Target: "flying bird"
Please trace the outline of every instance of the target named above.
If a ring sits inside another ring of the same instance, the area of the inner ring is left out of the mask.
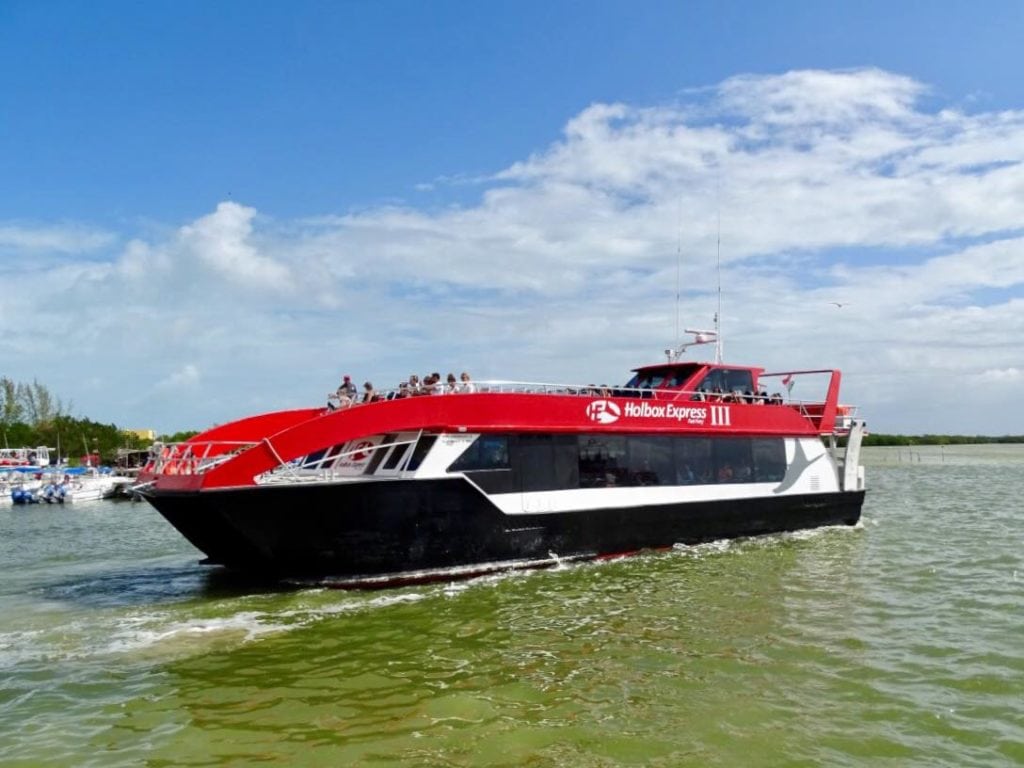
[[[828,303],[834,305],[838,308],[841,308],[848,305],[850,303],[848,302],[839,302],[833,301]]]

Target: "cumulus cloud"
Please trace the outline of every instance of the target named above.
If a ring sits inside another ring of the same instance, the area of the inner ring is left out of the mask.
[[[737,76],[664,105],[594,104],[568,118],[561,137],[483,180],[477,202],[429,210],[395,204],[288,222],[231,201],[189,223],[171,223],[164,236],[124,234],[117,258],[87,266],[70,259],[51,268],[46,286],[0,300],[0,316],[37,318],[38,326],[66,330],[62,365],[45,371],[50,342],[9,333],[0,348],[24,356],[24,378],[44,380],[93,416],[172,431],[222,421],[252,411],[318,402],[342,371],[390,387],[412,372],[469,368],[476,376],[576,382],[620,380],[632,365],[651,362],[675,340],[676,323],[706,325],[717,307],[717,265],[720,256],[727,358],[774,368],[838,366],[846,372],[846,398],[860,402],[876,431],[1024,432],[1010,388],[1024,355],[1024,110],[970,114],[950,106],[924,107],[930,87],[898,73],[864,70]],[[119,346],[131,350],[132,367],[118,380],[132,395],[112,403],[110,380],[85,394],[59,385],[58,372],[91,362],[113,368]],[[962,407],[966,381],[989,382],[991,402]],[[0,246],[32,248],[0,230]],[[463,196],[467,183],[455,167],[450,174]],[[452,185],[443,179],[430,182],[438,196]]]
[[[191,254],[202,264],[231,281],[278,290],[287,290],[291,288],[291,276],[287,266],[276,261],[270,256],[259,251],[252,241],[254,219],[256,215],[255,209],[230,202],[221,202],[212,214],[202,217],[190,225],[182,227],[178,234],[178,246],[185,253]]]

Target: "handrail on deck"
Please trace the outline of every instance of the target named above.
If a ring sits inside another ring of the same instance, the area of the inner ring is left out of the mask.
[[[242,451],[254,446],[259,441],[242,441],[212,440],[195,442],[189,441],[163,444],[158,455],[153,459],[153,473],[158,475],[199,474],[227,461]],[[215,448],[226,449],[213,452]]]
[[[473,382],[473,390],[410,395],[401,393],[398,389],[386,390],[378,396],[378,400],[390,400],[402,397],[441,396],[465,394],[539,394],[615,398],[641,398],[746,403],[780,405],[797,408],[807,419],[815,418],[815,414],[807,409],[823,405],[824,401],[819,399],[807,400],[793,398],[787,393],[760,394],[735,390],[730,392],[714,393],[693,389],[607,386],[502,380],[478,380]],[[820,369],[762,374],[760,378],[791,375],[834,373],[832,369]],[[354,408],[371,404],[358,402],[342,408]]]

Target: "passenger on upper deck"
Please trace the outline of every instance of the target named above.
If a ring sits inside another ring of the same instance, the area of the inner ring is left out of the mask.
[[[363,384],[364,390],[362,398],[362,403],[376,402],[379,398],[371,382],[368,381]]]
[[[327,409],[332,411],[341,408],[346,408],[352,405],[354,401],[348,394],[344,387],[340,386],[337,391],[328,395]]]
[[[430,374],[430,378],[432,386],[432,389],[430,393],[436,395],[445,394],[447,391],[443,382],[442,381],[440,373],[435,371]]]
[[[347,395],[350,400],[355,400],[357,393],[356,387],[352,381],[350,376],[346,374],[343,376],[343,380],[338,390],[338,394],[341,395],[343,390],[345,395]]]
[[[460,391],[464,393],[472,393],[476,391],[476,388],[474,384],[471,380],[468,372],[463,371],[460,376],[461,383],[460,386]]]

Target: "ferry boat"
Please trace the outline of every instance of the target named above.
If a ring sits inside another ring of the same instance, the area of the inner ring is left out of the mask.
[[[636,368],[627,384],[613,388],[524,382],[476,382],[472,392],[404,397],[391,393],[377,401],[336,410],[313,408],[266,413],[219,426],[184,443],[164,445],[140,474],[136,490],[213,563],[261,576],[311,578],[345,586],[393,585],[584,559],[606,558],[677,545],[858,522],[865,495],[865,477],[858,458],[865,425],[853,407],[839,403],[839,370],[767,372],[758,367],[683,361],[671,353],[665,362]],[[790,398],[793,383],[816,381],[823,392],[809,401]]]

